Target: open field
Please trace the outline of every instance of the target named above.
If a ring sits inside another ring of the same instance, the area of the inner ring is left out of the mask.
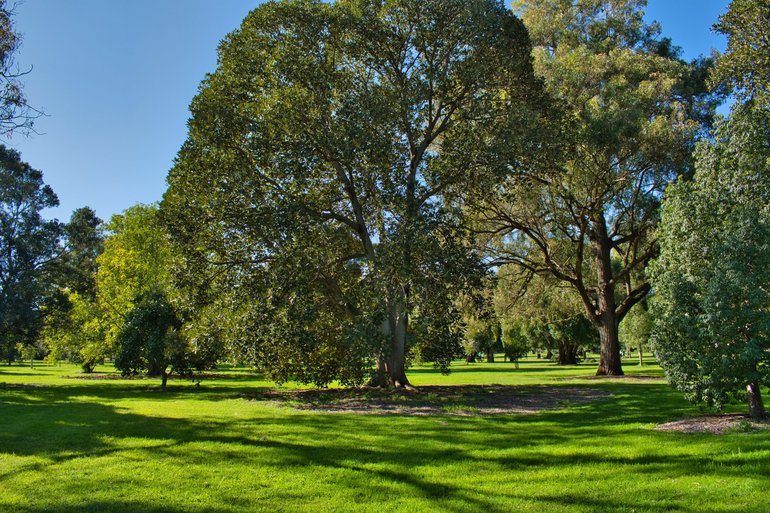
[[[596,398],[586,403],[557,402],[554,408],[531,414],[478,415],[474,408],[455,404],[431,415],[372,415],[296,409],[297,401],[280,402],[267,393],[273,386],[245,370],[222,370],[197,386],[188,380],[173,380],[167,393],[160,392],[157,380],[83,379],[76,366],[0,367],[0,512],[233,512],[237,511],[506,512],[770,512],[770,430],[735,430],[723,435],[674,433],[654,430],[657,424],[700,413],[663,382],[660,369],[652,364],[641,369],[630,359],[625,362],[628,375],[652,376],[648,379],[603,380],[585,379],[593,374],[595,366],[557,367],[550,363],[527,360],[516,371],[510,363],[456,365],[452,374],[444,377],[429,367],[411,369],[410,378],[416,386],[471,384],[521,385],[530,392],[538,387],[600,391]],[[117,376],[111,368],[100,367],[96,373]]]

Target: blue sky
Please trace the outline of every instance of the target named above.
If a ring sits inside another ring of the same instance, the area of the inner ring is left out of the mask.
[[[138,202],[157,202],[163,194],[167,172],[186,135],[187,108],[204,74],[215,70],[217,43],[241,21],[259,2],[242,0],[27,0],[17,6],[16,28],[25,38],[17,60],[24,67],[34,66],[24,81],[26,94],[31,104],[49,114],[35,125],[40,134],[27,138],[18,135],[6,143],[20,151],[23,159],[44,172],[45,180],[57,192],[62,206],[47,213],[66,221],[74,209],[88,204],[104,219]],[[711,48],[724,49],[725,39],[709,31],[719,15],[725,11],[729,0],[649,0],[648,18],[662,22],[663,33],[683,48],[685,58],[709,53]]]

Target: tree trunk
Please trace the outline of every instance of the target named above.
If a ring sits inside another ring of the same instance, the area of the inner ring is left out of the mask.
[[[594,324],[599,328],[600,342],[600,360],[596,375],[623,375],[618,334],[619,319],[616,314],[615,291],[613,277],[611,254],[611,243],[607,231],[608,230],[603,216],[598,219],[594,219],[593,237],[591,243],[594,254],[597,276],[597,290],[598,308],[592,317]]]
[[[486,351],[486,359],[487,363],[493,363],[495,362],[494,349],[489,347]]]
[[[162,378],[161,389],[164,391],[166,391],[168,375],[169,374],[165,371],[163,371],[162,374]]]
[[[644,365],[643,360],[643,354],[642,343],[640,340],[638,350],[639,360],[639,364],[641,368]]]
[[[620,353],[620,346],[618,336],[618,327],[613,318],[610,322],[604,325],[599,328],[600,340],[600,360],[598,369],[595,375],[619,376],[624,374],[622,369]]]
[[[381,329],[386,338],[390,340],[390,355],[378,354],[375,374],[369,382],[370,386],[382,387],[411,388],[405,373],[405,355],[406,335],[408,327],[408,316],[402,305],[397,305],[389,311],[389,318],[384,321]]]
[[[749,413],[753,420],[761,420],[765,418],[766,414],[761,395],[760,386],[755,382],[751,382],[747,387],[747,397],[749,409]]]
[[[566,343],[560,345],[558,349],[558,365],[577,365],[578,363],[577,358],[578,346],[574,344]]]

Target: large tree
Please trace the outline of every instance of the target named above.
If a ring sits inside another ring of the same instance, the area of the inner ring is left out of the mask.
[[[10,360],[16,343],[33,343],[40,326],[40,305],[46,291],[45,273],[61,252],[60,239],[63,234],[63,226],[57,220],[45,220],[41,215],[41,210],[59,205],[58,199],[52,189],[44,183],[42,172],[21,161],[19,153],[0,144],[0,343]]]
[[[85,371],[90,372],[104,355],[101,349],[103,342],[98,320],[93,317],[97,309],[95,302],[97,291],[96,287],[97,259],[103,250],[104,244],[103,223],[89,206],[74,210],[69,222],[64,227],[65,242],[62,254],[49,268],[44,278],[48,291],[41,307],[43,318],[42,340],[49,353],[47,357],[54,361],[64,358],[81,363]]]
[[[768,147],[770,116],[739,107],[732,112],[731,118],[718,124],[714,142],[704,143],[699,151],[695,181],[679,183],[667,189],[662,226],[660,232],[662,251],[654,269],[654,327],[652,341],[655,352],[671,383],[685,392],[688,398],[721,407],[731,398],[746,397],[752,417],[760,418],[766,415],[759,388],[770,384],[770,153]]]
[[[703,60],[689,65],[678,59],[668,40],[659,39],[658,28],[643,21],[644,0],[535,0],[514,2],[533,38],[535,72],[544,79],[547,89],[562,105],[561,139],[554,155],[532,166],[536,173],[512,180],[484,205],[479,217],[482,230],[492,235],[490,249],[497,265],[514,264],[531,275],[546,275],[564,282],[578,293],[588,317],[600,334],[600,359],[597,375],[622,375],[618,329],[623,318],[651,289],[643,270],[658,251],[654,232],[662,190],[675,176],[689,169],[689,157],[700,120],[707,118],[712,106],[703,86]]]
[[[250,13],[238,31],[230,34],[220,46],[218,70],[204,81],[191,107],[189,135],[168,178],[162,210],[184,259],[180,278],[200,293],[201,304],[229,305],[233,339],[276,379],[295,379],[323,384],[335,379],[359,383],[375,363],[374,385],[406,386],[405,359],[410,339],[422,345],[421,352],[445,367],[457,355],[462,333],[452,295],[480,277],[478,259],[467,243],[461,201],[467,191],[493,178],[456,165],[452,157],[468,139],[492,145],[494,139],[473,140],[473,134],[495,135],[484,127],[501,118],[525,117],[539,97],[531,70],[527,32],[518,19],[495,0],[345,0],[330,4],[314,1],[269,2]]]
[[[654,267],[654,326],[652,340],[655,351],[671,383],[685,392],[688,398],[719,406],[736,397],[746,398],[751,416],[758,418],[766,416],[760,387],[770,385],[770,143],[770,82],[768,73],[770,4],[763,0],[734,0],[715,27],[728,36],[728,51],[719,58],[712,77],[712,86],[731,86],[738,94],[729,118],[718,121],[712,138],[698,147],[695,180],[675,184],[667,189],[661,233],[661,255]]]

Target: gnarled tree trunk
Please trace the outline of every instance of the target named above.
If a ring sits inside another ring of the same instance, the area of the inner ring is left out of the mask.
[[[577,360],[578,346],[572,343],[564,343],[559,345],[558,352],[558,365],[576,365],[578,364]]]

